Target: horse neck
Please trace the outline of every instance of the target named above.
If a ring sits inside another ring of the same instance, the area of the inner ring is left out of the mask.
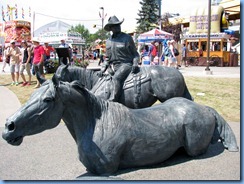
[[[84,69],[85,71],[85,85],[87,89],[91,90],[97,81],[98,79],[98,77],[95,71],[90,69]]]
[[[84,135],[92,136],[94,129],[96,125],[96,119],[101,115],[104,108],[104,102],[98,99],[94,96],[83,96],[83,95],[75,97],[75,94],[70,94],[70,96],[74,96],[70,99],[68,100],[63,104],[67,107],[64,112],[63,119],[68,129],[75,140],[77,143],[81,140]],[[88,91],[85,93],[89,95]]]
[[[74,71],[71,71],[72,76],[71,74],[70,78],[71,76],[71,81],[78,80],[89,90],[91,90],[93,86],[97,80],[97,77],[96,79],[95,74],[93,70],[88,69],[80,67],[75,67],[75,68],[70,69]]]

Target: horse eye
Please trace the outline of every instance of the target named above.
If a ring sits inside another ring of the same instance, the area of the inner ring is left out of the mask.
[[[51,97],[46,97],[42,100],[45,102],[49,102],[53,100],[53,98]]]

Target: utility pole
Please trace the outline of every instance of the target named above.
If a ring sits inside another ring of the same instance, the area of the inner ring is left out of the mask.
[[[159,21],[159,27],[161,31],[162,29],[162,23],[161,10],[161,0],[158,0],[159,12],[158,11]]]
[[[210,48],[210,40],[211,24],[211,0],[209,0],[208,5],[208,27],[207,42],[207,67],[205,69],[206,72],[209,72],[210,71],[209,64]]]

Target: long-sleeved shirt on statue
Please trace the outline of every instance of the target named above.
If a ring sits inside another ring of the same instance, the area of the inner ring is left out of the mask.
[[[109,38],[106,42],[106,56],[108,60],[114,64],[121,63],[129,63],[133,64],[133,59],[137,57],[139,58],[139,54],[136,49],[135,44],[131,36],[125,33],[122,32],[120,33],[114,37],[114,35]]]

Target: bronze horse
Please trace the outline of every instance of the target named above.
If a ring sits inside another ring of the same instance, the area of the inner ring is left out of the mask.
[[[89,172],[99,175],[110,175],[119,169],[153,165],[162,162],[170,157],[180,148],[184,148],[187,153],[191,156],[196,156],[206,152],[210,143],[215,143],[220,139],[225,147],[230,151],[238,151],[238,148],[235,136],[227,122],[213,109],[180,97],[170,99],[161,104],[142,109],[130,109],[121,104],[114,102],[110,102],[97,97],[92,93],[75,81],[71,83],[61,82],[54,75],[52,79],[45,82],[40,88],[35,91],[27,102],[14,114],[7,119],[2,137],[11,145],[19,145],[22,143],[24,136],[32,135],[57,126],[62,118],[63,119],[69,131],[76,142],[78,147],[79,159]]]
[[[152,105],[158,100],[162,102],[174,97],[183,97],[188,99],[193,101],[193,99],[189,92],[185,82],[182,74],[177,70],[173,68],[166,67],[160,66],[148,66],[144,67],[140,67],[139,73],[133,75],[131,72],[125,81],[122,92],[118,102],[123,104],[128,107],[133,108],[141,108],[148,107]],[[75,80],[80,80],[83,85],[87,88],[92,91],[95,95],[104,99],[108,99],[112,90],[110,83],[113,82],[112,78],[113,78],[110,74],[106,75],[99,79],[98,75],[99,71],[73,66],[66,65],[62,65],[57,69],[56,73],[62,81],[71,82]]]

